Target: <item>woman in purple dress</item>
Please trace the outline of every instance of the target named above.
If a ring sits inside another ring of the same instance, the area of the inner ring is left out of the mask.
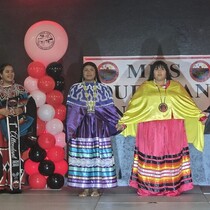
[[[115,135],[119,132],[116,129],[116,125],[119,119],[118,114],[113,102],[112,92],[109,87],[101,83],[98,74],[98,70],[95,64],[91,62],[88,62],[83,65],[82,72],[82,82],[74,84],[69,91],[67,99],[67,117],[66,126],[68,146],[69,146],[68,153],[69,166],[68,177],[68,186],[82,188],[83,190],[79,195],[81,198],[90,195],[95,197],[100,195],[99,188],[111,188],[117,186],[117,182],[114,159],[111,143],[111,136]]]

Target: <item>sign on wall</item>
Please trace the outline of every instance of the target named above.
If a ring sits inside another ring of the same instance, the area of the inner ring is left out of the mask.
[[[84,57],[84,62],[90,61],[95,63],[98,67],[99,74],[102,82],[106,84],[112,88],[113,92],[114,100],[116,105],[121,112],[125,111],[129,101],[132,96],[135,92],[138,87],[143,81],[147,80],[149,76],[150,66],[153,62],[157,60],[161,60],[165,62],[168,66],[170,70],[171,75],[173,79],[179,81],[183,85],[197,105],[202,110],[206,109],[210,104],[209,94],[210,84],[210,55],[188,55],[180,56],[177,55],[173,56],[125,56],[88,57]]]

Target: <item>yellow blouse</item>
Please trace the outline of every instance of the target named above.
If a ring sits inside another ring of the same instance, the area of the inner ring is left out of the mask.
[[[158,86],[152,81],[145,81],[137,90],[130,101],[127,109],[123,116],[119,121],[119,124],[126,124],[127,128],[121,133],[125,136],[136,136],[137,124],[143,122],[157,120],[164,120],[173,118],[176,119],[184,119],[188,142],[193,144],[198,150],[202,151],[204,146],[204,125],[198,120],[203,116],[202,112],[197,106],[182,85],[178,81],[171,80],[169,85],[166,89]],[[163,102],[167,104],[168,108],[166,112],[161,112],[158,107]]]

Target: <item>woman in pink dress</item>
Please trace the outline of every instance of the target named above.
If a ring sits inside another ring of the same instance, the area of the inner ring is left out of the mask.
[[[125,136],[131,135],[136,137],[136,141],[132,171],[130,181],[130,186],[136,188],[138,195],[142,196],[151,195],[159,195],[176,196],[183,192],[193,188],[193,181],[191,176],[190,159],[188,143],[192,143],[196,149],[202,151],[204,144],[204,136],[203,134],[206,117],[193,101],[182,85],[178,82],[171,79],[170,73],[167,64],[162,61],[155,61],[151,67],[150,75],[148,80],[141,84],[129,103],[127,110],[119,122],[118,129],[122,129],[125,125],[127,128],[121,133]]]

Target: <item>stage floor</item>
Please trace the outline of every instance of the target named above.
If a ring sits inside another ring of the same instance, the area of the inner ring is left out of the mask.
[[[52,190],[48,189],[42,190],[36,190],[24,189],[23,194],[1,194],[0,199],[0,209],[3,210],[129,210],[137,210],[141,209],[148,210],[178,210],[176,209],[185,210],[210,210],[210,186],[195,186],[193,190],[187,192],[177,197],[167,197],[163,196],[153,197],[140,197],[136,195],[135,189],[125,186],[126,187],[118,187],[116,188],[103,190],[101,197],[95,198],[90,197],[82,198],[78,197],[79,189],[64,187],[60,190]]]

